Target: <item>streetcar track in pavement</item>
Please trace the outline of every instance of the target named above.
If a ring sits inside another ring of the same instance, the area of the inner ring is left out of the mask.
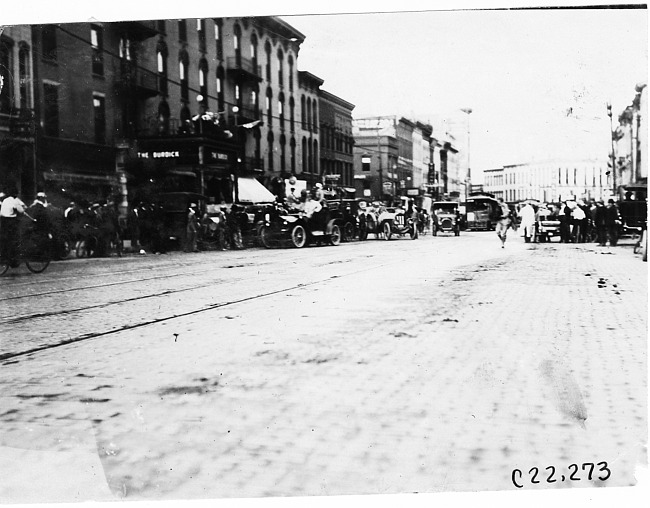
[[[307,287],[313,286],[346,277],[351,276],[367,271],[398,263],[400,261],[392,261],[386,263],[362,268],[348,273],[331,275],[324,278],[309,282],[294,284],[290,286],[262,293],[223,302],[214,303],[198,309],[191,310],[177,314],[149,320],[99,332],[93,332],[62,340],[58,342],[15,352],[0,353],[0,361],[7,360],[53,349],[71,344],[102,337],[126,331],[155,325],[159,323],[207,312],[221,308],[267,297]],[[73,311],[58,311],[62,315]],[[148,296],[135,298],[134,300],[147,298]],[[197,287],[183,289],[183,291],[191,290]]]
[[[65,293],[75,291],[81,291],[108,287],[156,280],[205,274],[207,269],[204,265],[200,270],[185,272],[180,272],[149,277],[132,279],[106,283],[61,289],[11,296],[0,298],[0,302]],[[59,282],[63,280],[79,280],[89,277],[95,278],[105,276],[115,276],[115,271],[111,272],[94,274],[86,274],[51,280],[48,282]],[[224,266],[210,267],[210,269],[228,269],[234,267],[242,267],[245,265],[226,265]],[[19,284],[14,284],[12,287],[36,284],[42,285],[44,281]],[[135,270],[119,271],[119,275],[135,272],[142,272],[142,268]],[[157,266],[151,269],[159,271],[160,267]],[[186,265],[190,267],[196,265]]]
[[[212,286],[216,283],[223,283],[226,279],[219,279],[217,280],[212,280],[207,283],[173,290],[173,289],[168,290],[143,296],[139,296],[115,301],[110,301],[82,307],[48,312],[42,312],[17,316],[5,319],[0,318],[0,325],[13,324],[31,319],[35,319],[47,317],[61,316],[101,308],[153,298],[167,296],[197,289],[200,289]],[[240,278],[238,279],[229,279],[226,283],[239,283],[244,279]]]

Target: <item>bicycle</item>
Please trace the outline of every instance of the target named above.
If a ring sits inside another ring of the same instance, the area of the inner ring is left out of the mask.
[[[19,241],[17,257],[13,262],[9,260],[0,260],[0,276],[5,274],[11,268],[18,268],[23,261],[29,271],[36,274],[41,273],[48,267],[51,261],[51,235],[39,238],[33,234],[26,238],[21,238]]]

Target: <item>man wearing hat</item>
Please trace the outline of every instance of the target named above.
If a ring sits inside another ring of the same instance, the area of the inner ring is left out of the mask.
[[[197,203],[191,203],[188,212],[186,230],[186,235],[185,252],[199,252],[197,244],[197,235],[199,227],[199,224],[197,212]]]

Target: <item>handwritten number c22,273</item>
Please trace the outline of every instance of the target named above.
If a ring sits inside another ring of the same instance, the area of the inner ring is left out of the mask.
[[[511,482],[518,488],[523,488],[526,482],[533,484],[538,484],[543,483],[538,480],[540,473],[539,467],[532,467],[528,472],[527,478],[524,478],[524,473],[519,469],[513,469],[511,475]],[[603,473],[596,477],[601,481],[605,481],[611,476],[611,472],[606,461],[595,463],[582,463],[582,471],[587,473],[587,479],[591,482],[594,475],[595,466],[599,467],[597,473]],[[568,478],[561,474],[561,481],[580,481],[583,479],[579,477],[580,466],[577,464],[571,464],[567,467],[571,473]],[[557,469],[553,466],[549,466],[544,469],[550,473],[546,479],[546,483],[555,483],[558,481],[555,477]]]

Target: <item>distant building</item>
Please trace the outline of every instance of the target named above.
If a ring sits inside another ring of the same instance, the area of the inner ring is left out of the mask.
[[[322,175],[325,182],[333,185],[354,188],[354,158],[353,153],[354,139],[352,133],[352,112],[355,106],[348,102],[324,90],[319,90],[320,136],[321,145],[320,152],[320,163]]]
[[[382,116],[353,119],[354,153],[354,177],[357,196],[378,199],[397,195],[399,183],[398,176],[398,160],[399,154],[397,132],[398,116]]]
[[[616,182],[617,186],[647,184],[647,86],[644,82],[636,86],[637,92],[631,104],[618,115],[618,124],[613,134],[615,142],[615,148]]]
[[[611,181],[606,160],[587,159],[585,160],[555,160],[507,165],[502,168],[497,168],[484,171],[484,191],[502,198],[508,202],[516,202],[528,199],[534,199],[544,202],[556,202],[571,199],[604,199],[609,196],[611,188]]]

